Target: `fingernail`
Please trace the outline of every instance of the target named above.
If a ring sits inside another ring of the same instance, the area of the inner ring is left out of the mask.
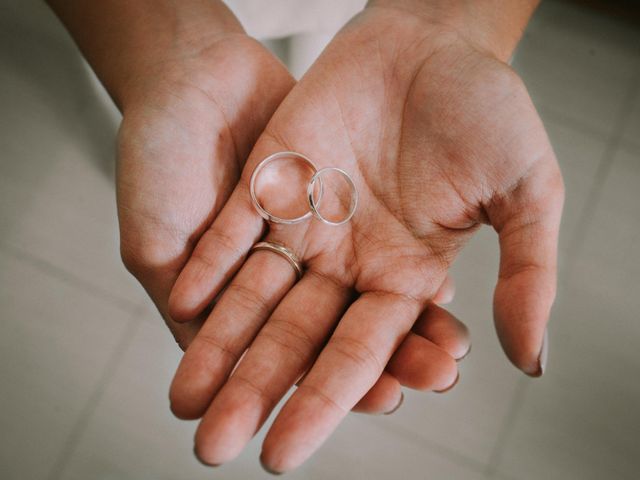
[[[260,463],[263,469],[268,473],[274,475],[282,475],[283,472],[279,472],[274,470],[267,466],[263,460],[262,456],[260,456]]]
[[[545,329],[545,333],[543,338],[543,342],[540,355],[539,360],[541,375],[545,372],[547,364],[548,354],[548,329]]]
[[[405,393],[401,392],[401,396],[399,401],[397,405],[391,410],[387,412],[384,413],[384,415],[390,415],[396,412],[402,405],[404,401],[404,394]]]
[[[218,467],[219,465],[220,464],[209,463],[203,460],[199,454],[197,453],[197,449],[195,445],[194,446],[193,451],[194,455],[199,462],[203,465],[209,467]]]
[[[548,355],[548,330],[545,330],[543,338],[540,352],[537,361],[536,369],[531,372],[524,372],[529,376],[535,378],[541,377],[544,373],[546,368]]]
[[[455,362],[460,362],[466,358],[470,353],[472,348],[472,344],[470,344],[468,349],[464,355],[463,354],[460,358],[454,359],[457,361]]]
[[[540,352],[538,359],[538,367],[534,375],[530,375],[533,377],[539,377],[543,375],[546,369],[547,362],[548,356],[548,330],[546,329],[544,334]]]
[[[442,394],[447,392],[454,388],[458,382],[460,377],[460,375],[459,370],[456,377],[456,378],[452,384],[448,387],[442,390],[434,390],[434,393]]]

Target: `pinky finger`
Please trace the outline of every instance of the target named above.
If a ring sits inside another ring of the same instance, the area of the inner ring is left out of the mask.
[[[374,385],[356,405],[351,410],[355,412],[370,414],[390,414],[395,412],[401,405],[404,397],[401,390],[400,382],[393,376],[385,371]]]

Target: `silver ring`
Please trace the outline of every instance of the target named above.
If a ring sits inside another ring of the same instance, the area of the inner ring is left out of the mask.
[[[311,216],[313,212],[309,211],[299,217],[291,219],[282,218],[272,214],[266,210],[260,203],[255,192],[255,185],[258,174],[270,163],[275,160],[285,157],[293,157],[306,163],[312,170],[314,174],[317,174],[318,170],[314,163],[308,158],[300,153],[288,151],[274,153],[262,160],[256,167],[253,172],[250,179],[250,193],[253,205],[261,217],[272,223],[283,224],[296,224],[305,220]],[[320,184],[318,204],[322,195],[322,183]]]
[[[260,250],[270,251],[276,253],[286,259],[294,269],[298,281],[303,276],[303,267],[297,256],[288,248],[278,243],[266,241],[262,241],[257,243],[251,248],[250,253]]]
[[[310,209],[314,216],[325,224],[333,226],[338,226],[347,223],[353,216],[357,208],[358,200],[358,193],[355,184],[349,174],[345,171],[336,167],[325,167],[316,172],[311,179],[307,188],[307,196]],[[322,188],[322,181],[321,176],[328,171],[335,171],[344,177],[348,183],[352,191],[349,209],[345,218],[337,222],[331,221],[322,216],[322,215],[318,210],[320,195],[317,201],[314,197],[314,190],[315,182],[319,181]]]

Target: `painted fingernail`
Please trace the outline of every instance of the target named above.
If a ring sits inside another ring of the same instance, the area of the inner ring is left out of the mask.
[[[402,405],[404,401],[404,394],[405,393],[401,392],[401,396],[399,401],[397,405],[391,410],[387,412],[384,413],[384,415],[390,415],[396,412]]]
[[[460,362],[466,358],[470,353],[472,348],[472,344],[470,344],[468,350],[460,357],[456,359],[455,358],[456,362]]]
[[[458,382],[460,377],[460,375],[459,370],[456,377],[456,378],[452,384],[448,387],[442,390],[434,390],[434,393],[442,394],[447,392],[454,388]]]
[[[260,463],[263,469],[268,473],[274,475],[282,475],[283,473],[284,472],[279,472],[272,469],[266,465],[261,455],[260,458]]]

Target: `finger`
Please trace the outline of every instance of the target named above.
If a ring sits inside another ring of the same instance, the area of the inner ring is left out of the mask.
[[[455,284],[452,278],[448,274],[437,292],[432,300],[432,302],[438,305],[445,305],[453,301],[455,294]]]
[[[420,313],[421,305],[415,300],[398,294],[369,292],[364,294],[348,309],[325,348],[302,384],[285,405],[276,419],[264,442],[262,457],[263,464],[272,471],[283,472],[298,466],[317,449],[354,405],[358,402],[377,380],[392,354],[397,348]],[[443,382],[443,389],[454,382],[455,374]]]
[[[454,358],[441,348],[423,337],[410,333],[404,340],[401,346],[393,355],[387,366],[387,371],[392,375],[403,385],[413,389],[426,391],[431,390],[439,392],[449,390],[457,381],[457,364]]]
[[[365,395],[351,410],[355,412],[375,415],[382,414],[390,414],[396,411],[402,402],[404,397],[401,391],[401,384],[396,378],[384,370],[377,381]],[[295,382],[297,387],[303,382],[307,372],[299,379]]]
[[[470,349],[470,339],[468,330],[464,324],[446,310],[431,303],[421,315],[414,325],[411,332],[405,338],[387,365],[387,371],[383,373],[376,383],[365,395],[352,410],[357,412],[374,414],[395,412],[402,400],[401,385],[421,390],[431,390],[432,385],[439,385],[438,376],[452,367],[451,359],[458,361],[465,357]]]
[[[314,273],[308,272],[282,301],[253,343],[233,374],[217,396],[204,416],[196,434],[196,451],[199,458],[209,464],[220,464],[235,458],[258,430],[276,404],[286,393],[294,383],[309,367],[330,333],[350,296],[349,289]]]
[[[370,414],[392,414],[400,407],[403,401],[404,397],[401,390],[400,382],[392,375],[385,371],[381,375],[374,385],[352,409],[354,412]]]
[[[185,322],[191,320],[209,305],[221,290],[229,281],[242,264],[248,251],[262,235],[264,223],[252,206],[246,183],[241,181],[212,225],[202,236],[172,289],[169,299],[169,313],[176,322]]]
[[[241,356],[278,303],[295,282],[296,274],[287,260],[273,252],[265,251],[255,251],[221,296],[208,319],[185,353],[176,373],[170,391],[171,409],[178,418],[199,418],[209,405],[215,395],[227,378]]]
[[[164,267],[159,269],[155,267],[152,271],[137,272],[137,277],[154,303],[157,309],[173,336],[180,349],[185,351],[197,334],[207,316],[200,315],[192,321],[188,323],[179,323],[174,321],[170,316],[168,312],[168,300],[171,289],[178,275],[179,268],[185,263],[183,262],[174,267],[173,265]]]
[[[527,177],[510,195],[494,203],[488,210],[489,219],[499,235],[501,256],[500,261],[499,277],[494,296],[494,314],[497,331],[502,345],[507,355],[514,365],[530,376],[539,376],[544,372],[546,348],[544,341],[547,323],[556,292],[557,249],[560,222],[564,193],[561,175],[553,157],[548,160],[535,165]]]
[[[463,323],[445,309],[431,303],[427,308],[420,316],[412,328],[413,332],[436,345],[447,353],[457,361],[461,360],[468,354],[471,347],[469,331]],[[404,347],[401,345],[400,350]]]

